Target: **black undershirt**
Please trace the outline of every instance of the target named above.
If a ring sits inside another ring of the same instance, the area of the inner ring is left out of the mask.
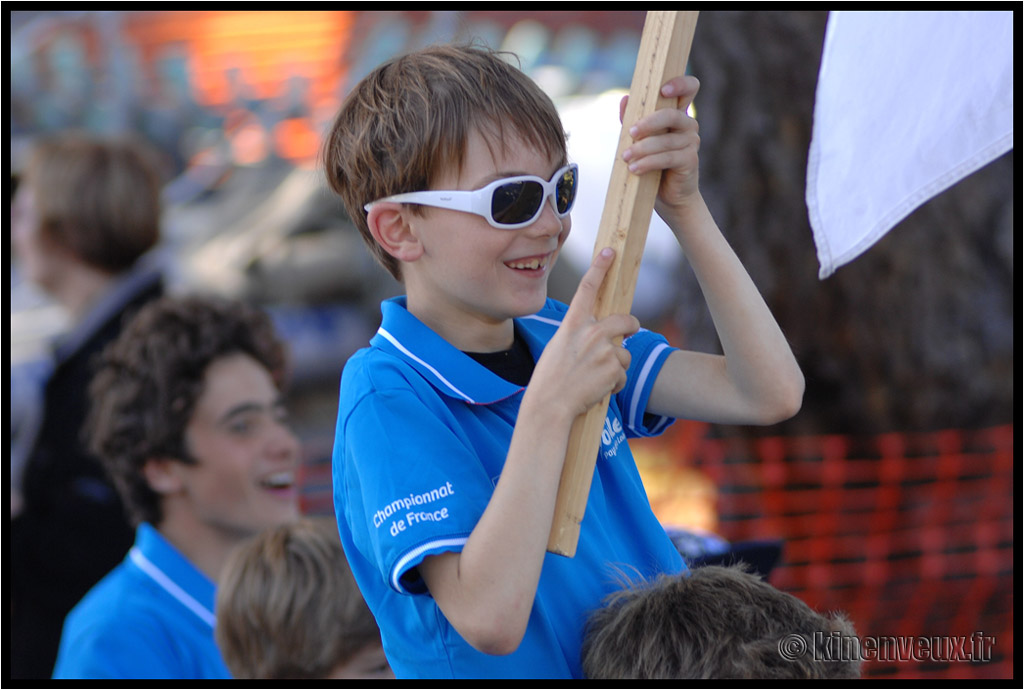
[[[466,352],[464,353],[498,376],[514,384],[521,386],[527,386],[533,371],[535,363],[527,343],[516,328],[513,345],[509,350],[487,353]]]

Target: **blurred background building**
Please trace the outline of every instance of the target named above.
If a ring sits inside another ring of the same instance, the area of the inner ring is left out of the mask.
[[[869,660],[867,674],[887,678],[1008,678],[1014,671],[1015,523],[1014,311],[1015,153],[1011,152],[916,211],[868,253],[821,282],[804,202],[804,185],[816,80],[827,12],[701,12],[689,66],[703,84],[695,104],[702,128],[702,187],[711,209],[786,332],[808,380],[804,408],[792,421],[766,430],[680,423],[664,438],[635,445],[653,506],[666,525],[713,532],[737,544],[781,543],[783,553],[770,581],[821,609],[846,609],[864,636],[993,637],[987,656],[969,662],[939,657],[921,661]],[[137,132],[161,149],[166,177],[163,252],[173,289],[212,291],[248,299],[270,310],[293,352],[293,414],[307,450],[304,499],[307,512],[330,511],[329,466],[338,378],[345,361],[376,330],[379,301],[401,290],[372,262],[340,204],[327,191],[315,167],[319,138],[350,86],[386,58],[431,42],[473,39],[517,54],[520,66],[551,95],[563,114],[590,207],[599,209],[618,128],[618,99],[629,87],[645,14],[641,11],[73,11],[10,11],[9,146],[12,196],[25,147],[36,135],[74,128],[108,133]],[[695,280],[671,238],[654,222],[634,307],[641,320],[686,346],[713,352],[718,346]],[[65,327],[61,311],[22,281],[13,255],[10,286],[11,420],[17,431],[19,401],[46,341]],[[590,255],[597,220],[580,213],[551,288],[554,296],[568,299]]]

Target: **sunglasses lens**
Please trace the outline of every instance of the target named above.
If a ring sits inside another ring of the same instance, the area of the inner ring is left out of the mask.
[[[560,215],[566,214],[571,208],[575,199],[577,186],[577,176],[575,168],[568,168],[558,181],[556,188],[555,198],[557,210]]]
[[[493,193],[491,203],[491,213],[494,220],[500,224],[512,225],[526,222],[533,218],[543,202],[544,191],[541,185],[532,181],[519,181],[499,186]]]

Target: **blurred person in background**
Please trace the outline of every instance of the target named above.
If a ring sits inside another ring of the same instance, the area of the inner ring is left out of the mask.
[[[63,309],[68,327],[54,344],[36,393],[11,404],[32,406],[31,413],[18,416],[29,424],[12,423],[11,463],[12,501],[11,552],[12,678],[46,678],[51,674],[64,616],[83,594],[120,560],[130,547],[133,533],[122,504],[98,461],[84,448],[80,435],[88,404],[87,388],[95,356],[119,334],[124,318],[163,293],[163,280],[154,249],[160,240],[161,176],[152,151],[140,142],[126,139],[103,139],[70,131],[39,141],[31,148],[12,205],[12,245],[21,275]]]
[[[217,584],[227,557],[236,546],[265,529],[299,518],[295,475],[300,459],[300,444],[288,425],[281,392],[285,374],[285,350],[268,315],[239,301],[186,296],[164,298],[144,306],[104,354],[90,389],[93,405],[86,423],[90,446],[110,473],[137,529],[129,555],[91,590],[66,618],[53,676],[62,679],[208,679],[231,678],[214,640],[214,607]]]

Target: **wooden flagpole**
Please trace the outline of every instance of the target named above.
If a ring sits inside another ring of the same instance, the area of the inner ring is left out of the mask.
[[[660,87],[670,79],[685,73],[698,12],[651,11],[647,14],[607,195],[595,245],[595,253],[606,247],[616,249],[616,256],[598,292],[594,316],[599,319],[615,313],[628,313],[631,308],[640,264],[661,175],[659,170],[640,175],[631,174],[621,156],[632,141],[628,131],[633,123],[660,108],[678,106],[677,99],[661,97]],[[603,401],[576,419],[572,427],[555,506],[555,513],[547,551],[570,557],[575,555],[610,398],[607,394]]]

